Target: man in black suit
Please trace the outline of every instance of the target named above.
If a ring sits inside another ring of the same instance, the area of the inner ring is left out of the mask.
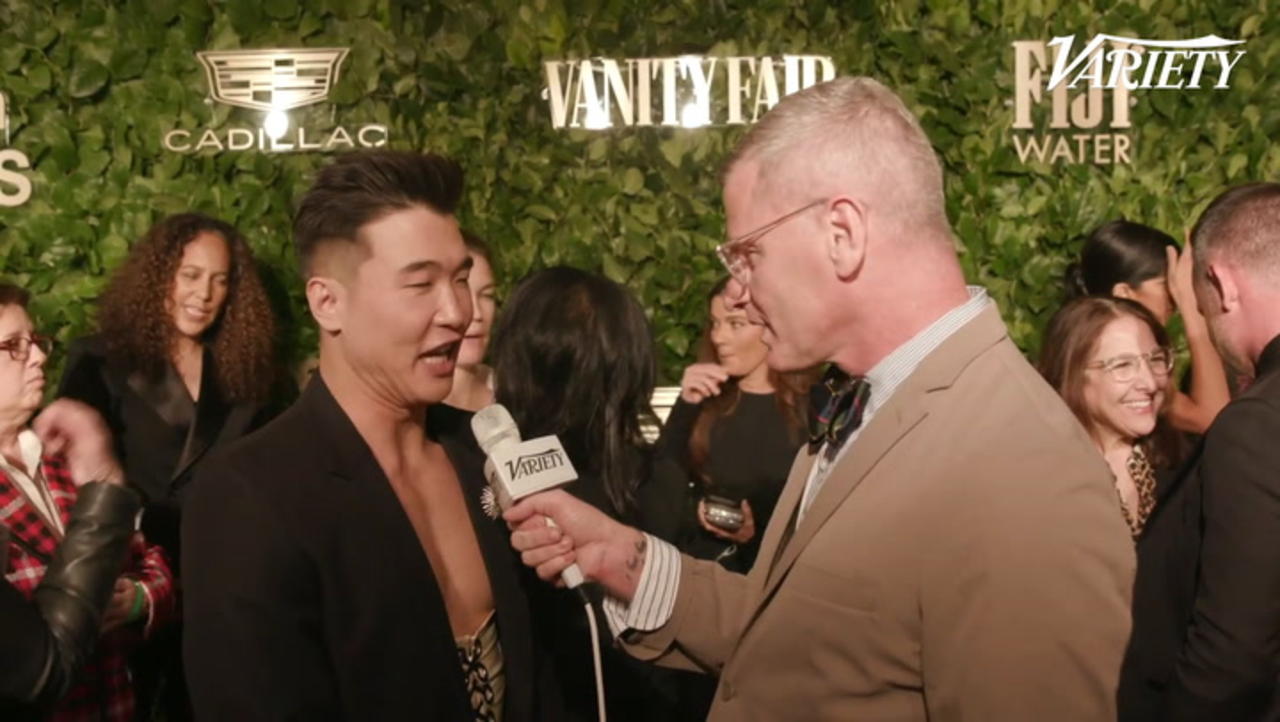
[[[507,547],[505,527],[484,515],[479,503],[482,456],[470,436],[467,415],[439,404],[451,389],[455,359],[472,311],[467,283],[470,260],[453,213],[462,195],[462,169],[440,156],[386,151],[351,153],[321,171],[297,210],[294,231],[309,308],[320,329],[319,371],[297,403],[272,423],[226,450],[195,481],[183,530],[187,672],[197,717],[212,720],[492,720],[526,720],[554,718],[537,671],[532,629],[517,560]]]
[[[1156,508],[1138,544],[1138,571],[1135,583],[1133,634],[1123,667],[1119,695],[1121,721],[1225,722],[1280,719],[1280,506],[1280,183],[1256,183],[1232,188],[1210,203],[1193,230],[1196,298],[1219,351],[1231,371],[1255,380],[1218,415],[1187,467],[1159,494]]]

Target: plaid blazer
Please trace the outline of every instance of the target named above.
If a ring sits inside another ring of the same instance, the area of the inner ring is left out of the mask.
[[[144,637],[174,617],[176,608],[174,578],[161,547],[146,544],[140,533],[132,538],[124,576],[140,583],[149,601],[147,618],[144,625],[126,625],[102,636],[93,656],[79,673],[73,687],[51,710],[48,719],[58,722],[101,720],[133,720],[135,703],[126,654]],[[30,599],[43,576],[60,540],[55,530],[48,525],[16,484],[4,471],[0,469],[0,520],[8,530],[5,576],[10,583]],[[64,460],[56,456],[43,456],[42,474],[64,526],[68,524],[77,493]]]

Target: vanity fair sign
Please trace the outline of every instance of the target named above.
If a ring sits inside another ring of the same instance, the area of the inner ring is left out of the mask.
[[[30,160],[23,151],[10,147],[10,136],[9,105],[7,95],[0,91],[0,132],[4,145],[0,150],[0,207],[16,207],[24,204],[30,199],[32,192],[32,184],[30,178],[18,171],[30,169]]]
[[[1132,91],[1215,91],[1229,88],[1230,75],[1246,51],[1234,48],[1244,41],[1228,40],[1211,35],[1189,40],[1154,40],[1099,34],[1076,50],[1074,36],[1060,36],[1048,41],[1014,41],[1014,116],[1011,138],[1020,162],[1111,165],[1132,162],[1131,108],[1138,102]]]
[[[547,102],[552,126],[557,129],[574,128],[597,130],[621,127],[667,126],[692,128],[716,125],[741,125],[755,122],[784,96],[836,77],[835,65],[828,56],[796,55],[753,57],[719,57],[688,55],[658,58],[555,60],[543,62],[546,86],[542,95]]]
[[[381,124],[367,124],[352,128],[341,125],[323,131],[299,125],[291,128],[288,111],[326,101],[350,48],[286,49],[204,51],[196,54],[206,71],[210,101],[265,113],[259,127],[206,128],[193,130],[177,128],[165,133],[161,141],[167,150],[180,153],[193,153],[209,150],[220,152],[256,150],[266,152],[329,151],[384,146],[388,137],[388,128]]]

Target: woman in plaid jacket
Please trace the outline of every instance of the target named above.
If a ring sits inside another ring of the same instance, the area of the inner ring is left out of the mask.
[[[77,494],[65,462],[60,456],[44,454],[41,441],[26,425],[42,400],[44,385],[43,368],[50,345],[48,339],[35,334],[26,308],[27,292],[8,284],[0,284],[0,518],[9,538],[2,551],[6,580],[30,599],[65,532]],[[162,551],[135,534],[124,574],[119,578],[103,620],[103,633],[96,653],[85,666],[70,691],[49,710],[49,720],[133,720],[134,698],[126,658],[127,650],[174,615],[173,577]]]

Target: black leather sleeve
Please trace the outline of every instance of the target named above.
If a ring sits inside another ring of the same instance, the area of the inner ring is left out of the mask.
[[[34,607],[40,618],[34,626],[40,633],[12,638],[24,645],[24,649],[9,649],[9,639],[5,639],[2,657],[7,660],[23,660],[18,666],[27,671],[24,689],[3,689],[4,696],[27,701],[55,699],[65,693],[75,672],[91,653],[99,634],[101,618],[116,579],[121,572],[134,522],[141,501],[137,494],[121,486],[95,482],[81,487],[65,537],[34,594]],[[6,593],[3,597],[5,609],[0,612],[7,616],[14,596]],[[29,608],[18,613],[25,618],[33,616]],[[39,670],[32,679],[30,672]]]

